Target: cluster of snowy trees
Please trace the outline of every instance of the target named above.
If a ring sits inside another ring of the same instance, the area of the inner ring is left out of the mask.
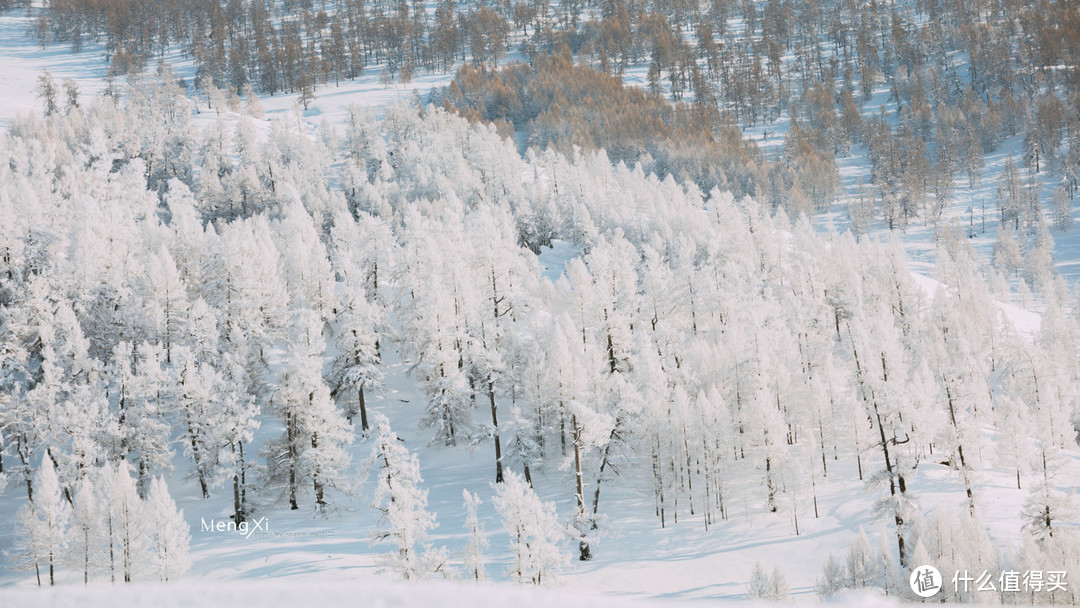
[[[34,496],[17,514],[18,531],[13,554],[17,565],[34,571],[38,584],[47,576],[48,584],[55,584],[56,569],[65,567],[79,574],[84,584],[92,578],[106,577],[113,583],[122,578],[127,583],[145,576],[165,582],[187,571],[191,564],[188,552],[190,536],[188,526],[169,493],[164,479],[158,476],[151,481],[145,498],[140,498],[129,466],[124,460],[114,467],[108,464],[95,468],[79,481],[75,489],[60,487],[54,465],[46,457],[35,474]]]
[[[1037,550],[1074,560],[1069,498],[1054,480],[1066,457],[1077,452],[1080,330],[1069,291],[1050,278],[1041,327],[1030,336],[1019,333],[1000,312],[988,279],[963,238],[942,239],[934,294],[915,284],[898,246],[814,231],[809,222],[756,202],[611,162],[604,154],[517,153],[514,143],[442,109],[395,105],[379,120],[357,109],[342,134],[324,131],[318,138],[241,118],[199,131],[190,127],[190,106],[165,72],[156,86],[143,82],[126,98],[85,104],[45,120],[17,120],[0,140],[0,442],[3,467],[38,501],[31,462],[53,467],[62,499],[77,508],[79,487],[100,468],[135,467],[135,496],[151,497],[157,479],[178,462],[201,496],[231,491],[237,523],[272,502],[321,511],[354,482],[349,446],[359,434],[371,443],[381,521],[371,540],[393,547],[382,564],[409,579],[443,572],[447,557],[428,543],[434,526],[416,460],[389,430],[394,411],[370,412],[366,395],[379,390],[387,348],[401,352],[427,402],[422,424],[433,442],[489,453],[495,506],[513,543],[515,579],[543,584],[560,567],[559,539],[574,538],[579,559],[588,559],[606,511],[603,490],[616,482],[650,488],[658,525],[715,525],[744,510],[798,522],[816,516],[818,491],[856,476],[875,493],[897,571],[933,545],[918,500],[920,467],[948,467],[974,530],[983,507],[979,473],[993,464],[1016,469],[1017,492],[1025,492],[1024,525]],[[529,487],[535,474],[558,478],[575,505],[568,526]],[[543,272],[536,253],[551,244],[581,250],[561,272]],[[471,543],[468,578],[483,578],[480,539]],[[994,463],[982,461],[985,428],[997,437]],[[781,596],[783,578],[772,575],[770,594]]]
[[[50,0],[37,10],[32,32],[41,44],[64,43],[79,52],[88,41],[101,42],[114,75],[137,74],[168,49],[178,49],[196,65],[195,90],[210,101],[222,90],[243,93],[298,92],[306,108],[318,85],[361,76],[370,65],[381,65],[384,79],[408,79],[419,70],[447,72],[466,61],[472,66],[457,75],[458,85],[475,100],[456,106],[492,120],[524,112],[539,116],[538,125],[514,124],[542,143],[604,147],[615,159],[656,161],[655,172],[687,175],[706,191],[716,186],[798,214],[826,208],[842,194],[836,159],[856,154],[868,160],[867,188],[849,206],[855,231],[869,231],[872,220],[897,229],[915,222],[937,224],[964,175],[972,186],[984,177],[984,156],[1008,146],[1030,171],[1016,195],[1052,203],[1059,229],[1069,228],[1080,166],[1076,65],[1080,63],[1079,12],[1071,2],[921,2],[855,4],[838,0],[799,2],[788,0],[681,2],[511,2],[477,3],[337,0],[322,2],[103,0],[92,2]],[[595,69],[586,86],[601,90],[598,75],[611,75],[617,83],[628,68],[647,66],[647,90],[656,97],[686,102],[691,136],[659,159],[653,147],[636,145],[633,131],[643,128],[661,137],[678,119],[628,120],[623,105],[598,102],[586,111],[610,126],[601,143],[579,112],[563,119],[562,111],[598,100],[592,94],[557,96],[558,103],[526,97],[520,71],[479,87],[469,71],[491,72],[515,45],[529,64],[542,70],[547,57],[567,55]],[[772,163],[763,161],[732,128],[782,121],[783,151]],[[885,106],[873,100],[874,93],[889,90]],[[718,157],[726,166],[719,177],[714,166]]]
[[[380,557],[380,568],[406,580],[415,580],[433,576],[451,578],[459,574],[449,567],[450,556],[446,549],[431,547],[429,532],[438,526],[435,516],[427,510],[427,491],[423,489],[418,459],[405,448],[384,415],[375,413],[375,429],[369,465],[378,470],[373,506],[381,516],[371,542],[376,545],[387,544],[394,549]],[[554,504],[541,502],[533,488],[514,472],[508,472],[504,481],[493,485],[493,503],[502,520],[513,556],[507,575],[520,583],[542,584],[554,581],[556,572],[569,560],[561,547],[567,536],[557,517]],[[468,541],[462,556],[463,578],[479,582],[487,579],[484,551],[489,544],[477,512],[482,499],[463,489]]]

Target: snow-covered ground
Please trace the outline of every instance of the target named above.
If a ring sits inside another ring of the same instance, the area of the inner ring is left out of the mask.
[[[40,113],[42,107],[36,93],[39,75],[47,68],[59,87],[64,79],[70,78],[77,83],[81,95],[95,95],[105,88],[108,66],[90,45],[84,53],[72,54],[69,48],[61,45],[50,45],[43,49],[34,43],[29,32],[31,21],[22,11],[8,10],[0,13],[0,93],[0,128],[7,128],[13,118],[21,114]]]
[[[407,608],[422,606],[436,606],[450,608],[543,608],[553,606],[565,608],[663,608],[688,604],[659,600],[631,600],[592,593],[545,589],[527,590],[514,585],[425,583],[359,582],[326,577],[311,577],[303,587],[289,581],[210,583],[140,584],[118,587],[108,585],[8,591],[3,599],[8,608],[63,608],[79,606],[108,606],[112,608],[138,608],[146,606],[161,608],[177,608],[223,606],[258,606],[268,608],[298,608],[304,606],[336,607]],[[839,608],[885,608],[902,605],[898,601],[868,593],[846,595],[830,604]]]

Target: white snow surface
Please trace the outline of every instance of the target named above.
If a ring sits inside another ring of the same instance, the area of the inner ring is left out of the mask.
[[[59,587],[43,590],[8,590],[0,594],[0,598],[8,608],[55,608],[86,607],[137,608],[148,606],[159,608],[178,608],[232,606],[258,606],[266,608],[296,608],[304,606],[386,608],[425,606],[480,608],[543,608],[554,606],[565,608],[659,608],[688,605],[664,600],[640,600],[561,590],[529,589],[509,584],[458,584],[427,582],[409,584],[388,582],[355,582],[311,577],[303,587],[292,581],[213,583],[179,583],[167,585],[139,583],[118,587],[101,584],[88,587]],[[839,597],[829,604],[841,608],[885,608],[902,605],[897,601],[870,593],[854,594]],[[739,606],[768,606],[777,604],[740,602]]]
[[[38,79],[44,69],[48,69],[58,88],[66,77],[75,80],[82,95],[94,95],[104,89],[108,66],[95,50],[95,46],[88,44],[84,53],[72,54],[67,46],[51,45],[43,49],[34,43],[28,33],[32,20],[26,16],[24,11],[10,10],[0,13],[0,101],[0,128],[7,128],[15,117],[21,114],[41,113],[41,103],[35,91]]]

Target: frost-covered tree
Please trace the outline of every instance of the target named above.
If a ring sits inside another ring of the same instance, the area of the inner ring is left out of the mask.
[[[1055,478],[1064,461],[1061,450],[1043,439],[1039,444],[1032,458],[1031,468],[1035,476],[1035,480],[1023,505],[1022,516],[1024,527],[1031,535],[1040,540],[1052,537],[1058,532],[1063,521],[1068,521],[1075,516],[1077,511],[1070,497],[1056,487]]]
[[[488,580],[485,569],[483,552],[489,545],[477,512],[479,506],[482,502],[478,496],[463,489],[463,498],[466,509],[466,518],[465,527],[469,534],[469,538],[466,547],[463,560],[466,571],[466,576],[478,582]]]
[[[104,525],[105,515],[102,500],[95,485],[96,473],[82,478],[77,484],[72,508],[71,523],[67,537],[66,566],[74,571],[81,572],[84,584],[89,582],[90,575],[102,569],[102,563],[105,559],[108,542]]]
[[[776,602],[785,602],[790,600],[790,588],[785,577],[779,567],[775,567],[771,574],[767,573],[760,563],[756,561],[748,588],[748,596],[752,599]]]
[[[760,562],[756,562],[752,571],[747,594],[749,598],[759,600],[767,600],[772,599],[772,585],[769,574],[765,570]]]
[[[219,407],[219,394],[217,390],[221,383],[220,375],[210,362],[198,360],[194,352],[186,347],[175,349],[177,381],[175,403],[184,422],[183,441],[185,452],[192,457],[202,497],[208,498],[214,460],[216,454],[213,437],[215,430],[213,426],[213,414]]]
[[[291,184],[285,184],[278,196],[284,199],[283,217],[271,227],[280,255],[278,259],[280,274],[291,298],[291,307],[308,307],[324,319],[329,318],[334,304],[333,289],[334,284],[330,261],[325,247],[319,236],[318,227],[300,199],[300,194]]]
[[[379,558],[380,568],[408,580],[422,579],[437,573],[447,574],[445,569],[447,557],[445,551],[432,549],[427,543],[430,533],[437,525],[434,515],[427,510],[427,490],[423,489],[418,459],[403,445],[400,438],[391,430],[388,420],[381,413],[373,416],[375,430],[370,464],[378,467],[376,487],[373,506],[380,515],[377,528],[372,538],[372,544],[390,544],[394,549]]]
[[[356,413],[360,414],[362,430],[367,433],[369,427],[365,390],[377,387],[381,384],[382,372],[379,367],[380,361],[376,320],[377,308],[368,301],[363,293],[355,293],[356,286],[347,284],[346,289],[351,291],[339,305],[336,318],[338,333],[336,337],[337,355],[332,363],[329,380],[333,396],[341,401],[347,400],[346,418],[350,423]],[[355,407],[352,401],[355,395]]]
[[[1021,401],[1007,394],[1002,394],[996,400],[997,425],[999,432],[996,448],[996,452],[999,465],[1007,466],[1016,471],[1016,485],[1018,490],[1022,489],[1021,476],[1022,470],[1027,467],[1030,461],[1029,455],[1032,447],[1029,440],[1030,434],[1028,423],[1027,408]]]
[[[541,408],[549,411],[543,415],[559,417],[561,426],[568,432],[571,455],[563,461],[572,468],[575,505],[574,525],[579,537],[579,560],[589,560],[593,554],[587,536],[594,526],[596,513],[589,509],[585,474],[590,471],[589,458],[609,442],[614,421],[606,412],[597,412],[595,385],[590,380],[598,380],[597,372],[600,368],[599,349],[583,347],[581,339],[575,333],[572,322],[564,315],[551,324],[538,327],[535,331],[546,338],[537,342],[539,358],[534,357],[529,366],[537,366],[537,386],[530,388],[530,398]],[[522,444],[529,439],[516,432],[511,448]],[[564,434],[561,440],[565,443],[567,439]]]
[[[822,599],[830,598],[841,591],[846,588],[849,580],[846,570],[842,562],[830,553],[826,561],[821,578],[817,579],[815,590],[818,596]]]
[[[239,361],[231,353],[221,353],[221,382],[217,391],[220,406],[215,412],[214,421],[212,425],[214,444],[218,448],[215,460],[216,482],[223,478],[231,480],[233,497],[233,519],[238,524],[246,520],[249,510],[247,495],[252,483],[248,478],[251,463],[246,455],[245,448],[254,442],[254,433],[258,429],[260,408],[255,396],[248,393],[244,387],[244,371]]]
[[[109,534],[109,559],[113,573],[119,572],[123,577],[124,582],[132,582],[137,575],[143,572],[152,556],[151,547],[151,534],[144,504],[138,494],[135,480],[132,476],[130,466],[123,460],[118,465],[104,471],[109,480],[108,484],[103,487],[103,495],[108,497],[107,527]]]
[[[907,565],[909,553],[905,544],[906,523],[914,511],[914,506],[907,483],[915,464],[912,460],[912,453],[904,446],[917,438],[912,436],[918,427],[912,422],[919,420],[917,406],[926,395],[926,385],[917,383],[920,379],[925,380],[925,371],[910,365],[894,315],[880,310],[862,319],[858,325],[859,335],[849,329],[854,367],[854,378],[865,416],[872,423],[874,447],[882,453],[882,469],[871,476],[870,483],[886,487],[889,494],[878,503],[877,510],[892,518],[895,529],[901,565]]]
[[[531,487],[517,473],[507,472],[502,484],[493,484],[493,503],[502,520],[504,529],[510,537],[510,548],[514,556],[507,573],[519,583],[543,584],[553,582],[559,571],[568,561],[559,544],[567,537],[557,517],[554,503],[542,503]]]
[[[57,100],[58,90],[52,77],[46,69],[38,76],[37,85],[34,91],[42,101],[44,116],[51,116],[58,112],[58,106]]]
[[[305,308],[295,312],[291,333],[289,352],[279,372],[278,387],[271,400],[271,405],[284,428],[280,437],[268,443],[265,452],[272,481],[285,487],[291,509],[299,509],[298,493],[301,482],[308,481],[312,483],[317,508],[321,509],[327,504],[326,489],[344,486],[344,475],[349,459],[346,447],[354,438],[348,423],[335,407],[322,377],[322,354],[325,346],[321,335],[322,323],[315,313]]]
[[[162,246],[156,253],[149,256],[144,287],[149,313],[155,332],[155,341],[163,344],[165,351],[165,363],[171,363],[175,346],[180,340],[186,328],[190,304],[186,288],[179,274],[174,258],[166,247]]]
[[[465,358],[466,346],[470,338],[466,330],[466,317],[476,309],[474,300],[477,294],[463,278],[464,269],[445,261],[458,259],[461,243],[450,235],[461,232],[460,219],[447,212],[448,217],[440,229],[436,223],[415,213],[409,215],[406,220],[401,266],[402,275],[396,283],[399,293],[399,318],[403,319],[402,331],[408,352],[415,353],[417,359],[410,370],[427,398],[428,404],[420,425],[435,429],[433,441],[455,446],[460,439],[470,437],[475,429],[473,418],[475,392],[469,381]]]
[[[477,388],[477,392],[485,395],[491,418],[490,433],[494,444],[496,483],[503,481],[503,464],[502,441],[498,417],[500,396],[510,392],[517,381],[514,361],[519,347],[515,325],[536,272],[535,264],[529,265],[523,249],[518,245],[512,217],[508,210],[493,206],[481,206],[472,210],[464,219],[471,258],[466,261],[471,283],[469,290],[477,300],[468,304],[479,307],[468,325],[470,338],[465,352],[470,379]]]
[[[23,506],[17,515],[18,529],[14,547],[19,563],[35,572],[38,585],[42,585],[42,568],[47,568],[49,585],[55,584],[55,568],[61,561],[67,546],[66,536],[71,515],[68,503],[62,498],[53,462],[46,457],[38,468],[35,477],[35,488],[34,499],[28,504]]]
[[[161,346],[145,342],[133,349],[128,342],[117,344],[108,369],[110,380],[110,400],[116,411],[120,432],[119,454],[137,464],[139,486],[144,492],[152,475],[168,471],[172,469],[170,428],[165,416],[174,403],[173,368],[165,367],[164,350]]]
[[[771,599],[777,602],[785,602],[790,601],[790,587],[785,576],[778,566],[775,566],[769,580],[771,588]]]
[[[161,581],[165,582],[186,572],[191,567],[191,560],[188,552],[190,540],[189,526],[184,519],[182,510],[178,509],[170,494],[163,478],[159,476],[152,480],[144,507],[152,539],[150,545],[151,561]]]
[[[857,589],[872,586],[876,583],[877,575],[877,570],[875,557],[872,552],[869,540],[864,530],[860,527],[858,536],[850,545],[846,560],[846,572],[848,576],[848,587]]]

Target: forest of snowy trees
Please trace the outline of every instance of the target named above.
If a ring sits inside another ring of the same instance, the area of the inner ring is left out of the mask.
[[[372,0],[186,0],[178,2],[150,0],[50,0],[30,10],[36,20],[31,33],[41,45],[99,46],[115,77],[141,72],[173,49],[194,64],[193,91],[210,100],[218,89],[239,94],[298,92],[306,105],[325,86],[361,76],[368,67],[379,66],[384,81],[409,80],[415,72],[451,72],[466,62],[448,102],[474,117],[501,121],[530,135],[528,144],[604,147],[612,158],[634,163],[641,157],[649,171],[695,181],[705,192],[715,186],[797,214],[826,208],[842,195],[837,160],[856,154],[872,165],[849,211],[855,232],[867,232],[875,219],[893,229],[915,224],[937,225],[960,181],[1002,180],[997,205],[1007,212],[1050,203],[1059,229],[1068,228],[1080,172],[1080,10],[1069,0],[916,0],[901,2],[829,0],[664,0],[419,2]],[[642,71],[649,95],[686,103],[682,110],[667,116],[612,104],[611,86],[602,84],[602,75],[618,81],[634,70]],[[731,130],[762,124],[784,137],[782,154],[767,160]],[[1011,154],[1024,170],[984,176],[985,157],[1016,137],[1023,140]],[[664,139],[671,130],[695,133],[676,150],[637,144],[641,132]],[[1013,229],[1005,236],[1036,247],[1038,231],[1028,221],[1022,233]],[[575,57],[589,76],[543,59],[549,54]],[[602,137],[587,110],[595,104],[605,112]],[[516,66],[501,74],[510,55],[532,67]]]
[[[490,458],[490,495],[464,495],[461,509],[470,513],[464,579],[483,580],[485,539],[475,508],[489,499],[501,517],[513,558],[509,578],[542,585],[571,560],[592,558],[615,485],[648,488],[656,526],[714,525],[746,510],[790,515],[793,533],[818,514],[818,492],[855,478],[875,494],[880,531],[825,564],[819,592],[871,586],[896,594],[916,564],[1023,565],[1080,572],[1074,501],[1054,480],[1065,460],[1076,453],[1080,419],[1080,329],[1075,296],[1036,255],[1021,261],[1046,306],[1039,329],[1028,336],[1011,326],[996,300],[1009,298],[999,272],[978,262],[962,232],[946,232],[938,245],[937,292],[916,285],[898,244],[818,231],[780,206],[611,162],[604,152],[520,151],[494,129],[434,106],[393,105],[381,119],[356,108],[343,131],[322,130],[317,137],[242,116],[193,127],[191,103],[165,67],[122,94],[82,103],[44,118],[18,118],[0,138],[0,466],[9,491],[26,493],[15,556],[44,583],[65,567],[87,580],[169,580],[189,568],[188,534],[162,477],[203,496],[229,495],[235,524],[277,507],[327,516],[363,473],[374,480],[372,544],[389,547],[379,566],[405,579],[454,575],[447,552],[431,542],[436,524],[417,459],[398,439],[393,411],[369,412],[368,399],[381,390],[386,353],[399,353],[426,400],[423,434],[444,450],[479,450]],[[1018,548],[996,546],[980,523],[980,471],[991,465],[1015,470],[1016,491],[1027,497],[1015,523],[1027,540]],[[927,466],[946,466],[963,489],[957,513],[920,505],[916,471]],[[531,488],[538,473],[562,479],[575,511],[563,514]],[[536,254],[554,243],[581,249],[557,279],[544,275]],[[783,573],[760,570],[751,591],[780,600],[787,592]],[[1075,605],[1079,587],[1073,586],[1038,599]],[[354,443],[371,446],[367,463],[348,458]],[[995,463],[981,461],[988,435],[995,440]]]

